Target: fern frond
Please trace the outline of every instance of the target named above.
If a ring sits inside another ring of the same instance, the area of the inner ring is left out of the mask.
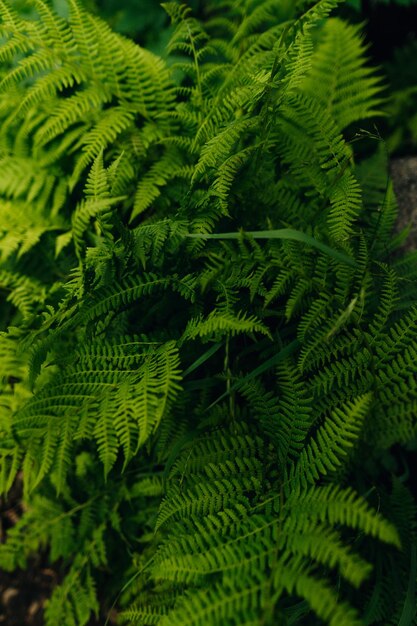
[[[361,26],[347,24],[338,19],[333,19],[326,20],[326,25],[320,33],[320,40],[305,87],[309,92],[320,100],[323,106],[332,111],[332,116],[335,120],[339,130],[343,130],[356,120],[374,116],[380,113],[381,95],[382,88],[381,80],[371,68],[365,66],[364,58],[365,46],[360,32]],[[320,85],[320,90],[316,92],[313,85]]]
[[[192,340],[198,337],[204,340],[210,339],[214,337],[219,337],[224,334],[230,334],[231,336],[242,333],[248,334],[255,333],[260,333],[268,336],[269,332],[268,328],[254,316],[248,317],[243,314],[232,315],[232,313],[214,311],[205,318],[201,317],[190,321],[185,330],[181,340],[183,341]]]
[[[349,450],[356,442],[371,404],[371,396],[367,395],[357,399],[345,407],[335,410],[329,418],[325,419],[324,424],[319,427],[316,434],[301,453],[291,473],[291,484],[304,486],[308,483],[316,481],[322,476],[334,471],[341,465]]]
[[[302,511],[308,513],[306,523],[315,525],[318,521],[344,525],[378,538],[387,543],[399,546],[400,542],[398,532],[393,525],[384,519],[370,507],[368,503],[350,488],[342,488],[336,485],[327,485],[316,488],[309,488],[301,494],[294,497],[289,497],[288,504],[293,510],[295,523],[303,519]],[[299,525],[301,529],[304,522],[302,520]]]
[[[54,463],[55,471],[54,482],[60,490],[63,485],[76,440],[87,438],[95,440],[106,476],[117,460],[119,448],[123,449],[126,463],[130,460],[135,452],[147,441],[171,406],[180,388],[179,358],[176,346],[172,343],[144,352],[133,353],[134,348],[141,345],[134,342],[110,344],[103,350],[93,344],[87,354],[80,353],[74,365],[70,365],[60,373],[17,413],[14,420],[14,427],[21,437],[33,436],[38,445],[29,452],[34,464],[39,466],[34,473],[33,488],[44,479]],[[118,361],[122,369],[118,372],[112,372],[113,364]],[[94,358],[101,356],[101,366],[94,365]]]

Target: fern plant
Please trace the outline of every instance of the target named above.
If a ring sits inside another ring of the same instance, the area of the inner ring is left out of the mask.
[[[330,15],[338,0],[284,2],[242,0],[207,3],[205,21],[198,21],[187,6],[171,2],[164,5],[174,25],[169,51],[178,61],[172,66],[115,32],[72,0],[60,15],[42,0],[28,0],[26,13],[1,0],[1,201],[0,276],[3,297],[1,347],[1,490],[5,495],[22,469],[27,510],[0,547],[0,567],[23,567],[32,552],[47,548],[51,563],[62,562],[63,575],[45,609],[45,625],[82,626],[99,610],[98,587],[118,600],[121,621],[137,624],[216,626],[287,624],[416,624],[416,503],[407,478],[407,455],[416,445],[417,361],[416,253],[399,252],[404,235],[393,235],[396,207],[383,143],[369,131],[383,104],[381,77],[368,66],[359,28]]]

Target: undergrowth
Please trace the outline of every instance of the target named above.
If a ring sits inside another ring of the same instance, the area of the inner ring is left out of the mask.
[[[416,624],[416,502],[408,481],[407,455],[416,448],[417,358],[416,254],[399,251],[405,234],[395,234],[396,202],[387,172],[386,147],[374,127],[385,103],[383,79],[368,64],[360,29],[332,15],[338,0],[226,0],[207,2],[204,21],[198,21],[186,6],[168,2],[164,6],[174,25],[170,48],[174,66],[118,34],[74,0],[59,15],[46,0],[27,0],[25,12],[1,0],[0,171],[1,402],[0,488],[6,495],[22,470],[26,512],[0,547],[2,569],[24,568],[29,555],[46,548],[65,574],[44,609],[46,626],[84,626],[99,609],[98,589],[119,606],[121,623],[168,626],[224,626]]]

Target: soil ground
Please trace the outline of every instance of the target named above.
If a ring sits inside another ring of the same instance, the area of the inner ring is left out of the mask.
[[[59,582],[61,575],[59,565],[55,568],[48,564],[46,553],[41,553],[34,558],[30,560],[25,570],[17,570],[10,573],[0,569],[0,626],[44,626],[44,618],[43,614],[45,601],[49,598],[54,588]],[[8,531],[19,519],[23,512],[21,504],[22,486],[21,478],[18,479],[8,495],[7,502],[0,500],[0,543],[4,542]],[[92,619],[88,626],[102,626],[106,619],[107,614],[98,621]],[[114,615],[109,621],[110,626],[115,623]]]

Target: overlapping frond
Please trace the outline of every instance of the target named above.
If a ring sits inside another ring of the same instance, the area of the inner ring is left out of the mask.
[[[45,609],[46,626],[85,626],[98,609],[96,589],[109,590],[127,609],[120,619],[144,625],[247,626],[326,623],[332,626],[410,622],[416,567],[415,504],[406,472],[417,436],[416,254],[391,256],[403,239],[392,237],[396,208],[383,141],[359,128],[381,105],[380,79],[367,65],[359,27],[329,16],[338,0],[283,2],[272,0],[208,1],[201,21],[181,2],[164,4],[173,22],[170,50],[173,65],[115,33],[76,0],[69,0],[61,18],[45,0],[27,0],[28,13],[15,9],[12,2],[0,0],[0,492],[6,494],[21,471],[28,508],[0,547],[0,564],[5,570],[24,566],[31,552],[48,547],[51,561],[62,560],[64,573]],[[369,143],[356,152],[356,139]]]

